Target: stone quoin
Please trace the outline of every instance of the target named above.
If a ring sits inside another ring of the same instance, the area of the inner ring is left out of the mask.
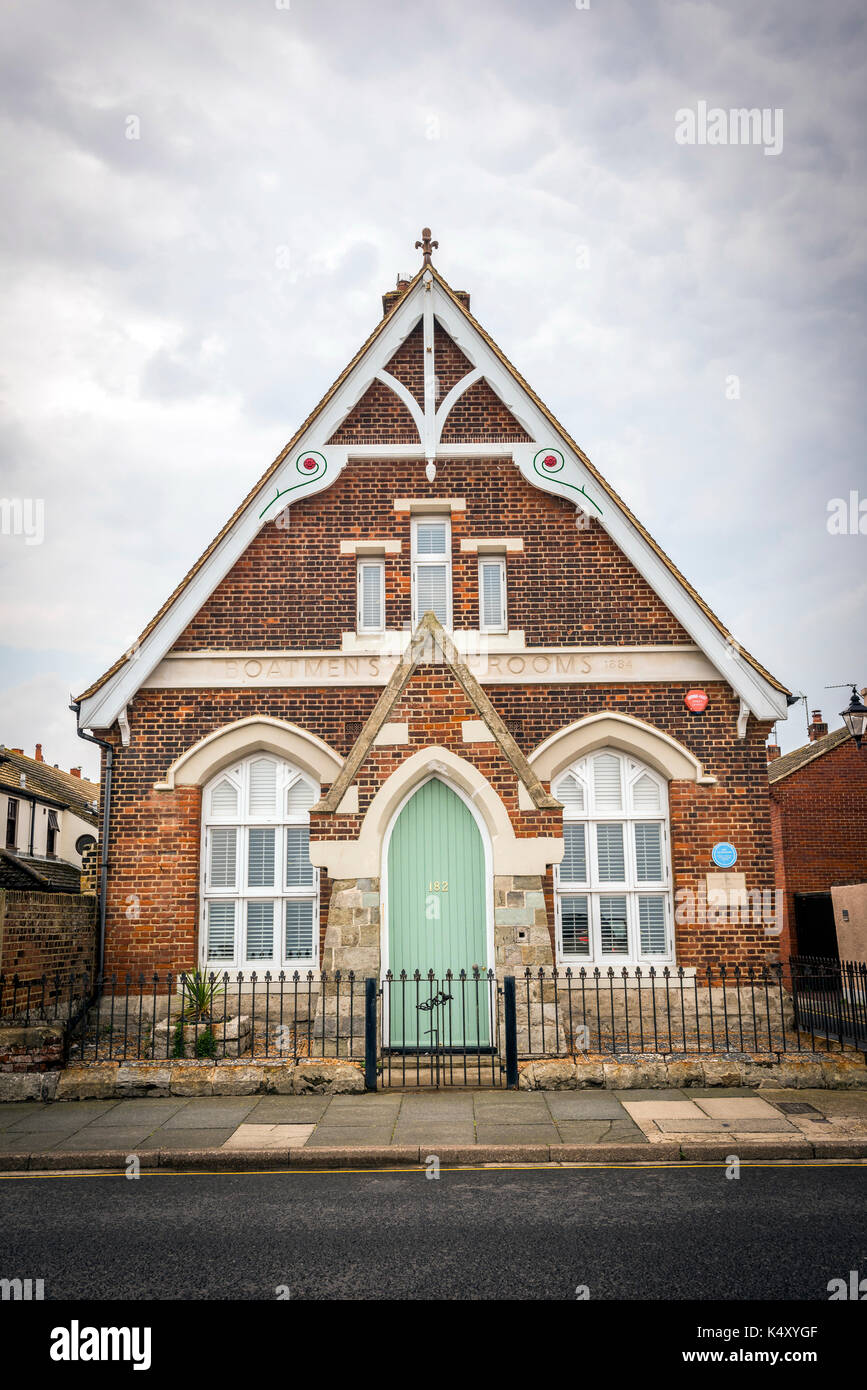
[[[452,291],[431,260],[438,245],[424,229],[420,270],[383,296],[384,315],[369,338],[128,653],[76,699],[79,725],[110,745],[112,768],[108,824],[104,967],[109,974],[210,969],[259,974],[327,969],[378,977],[387,969],[522,972],[527,967],[703,967],[710,962],[759,965],[776,959],[780,943],[758,919],[679,920],[676,890],[705,891],[718,841],[737,846],[737,887],[758,896],[775,888],[765,748],[770,728],[787,714],[787,690],[738,645],[470,313],[468,293]]]

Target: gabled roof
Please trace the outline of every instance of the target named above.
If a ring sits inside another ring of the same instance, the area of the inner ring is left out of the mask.
[[[432,612],[427,612],[421,620],[400,662],[373,709],[336,779],[314,810],[334,812],[369,754],[377,734],[398,702],[413,674],[421,664],[440,658],[450,670],[528,792],[537,809],[560,809],[561,803],[547,792],[484,691],[459,655],[452,641]]]
[[[0,886],[14,891],[55,892],[81,893],[81,870],[64,860],[53,860],[18,854],[8,849],[0,849]]]
[[[76,777],[44,762],[0,746],[0,786],[7,792],[48,801],[63,809],[69,809],[82,819],[93,825],[98,825],[98,817],[91,804],[99,801],[100,791],[99,785],[86,779]],[[26,783],[21,785],[22,772]]]
[[[828,753],[852,737],[845,725],[773,761],[768,767],[769,782],[774,783],[789,776],[814,760]]]
[[[418,446],[399,446],[423,458],[436,446],[437,455],[455,454],[456,444],[438,446],[445,416],[469,384],[483,377],[527,432],[530,444],[466,445],[484,458],[511,454],[526,479],[535,486],[583,507],[589,501],[613,540],[629,558],[756,717],[766,719],[786,718],[786,688],[739,645],[521,376],[434,267],[423,266],[334,383],[143,632],[133,647],[78,697],[80,728],[109,728],[207,598],[250,543],[278,502],[283,506],[330,485],[344,468],[348,455],[382,456],[375,448],[325,444],[375,379],[385,383],[401,398],[418,424],[424,418]],[[423,317],[426,323],[433,315],[475,368],[447,394],[434,420],[386,370],[393,354]]]

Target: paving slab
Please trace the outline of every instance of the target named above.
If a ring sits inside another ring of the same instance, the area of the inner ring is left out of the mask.
[[[561,1142],[559,1131],[553,1123],[541,1124],[508,1124],[477,1120],[476,1127],[477,1143],[481,1145],[548,1145]]]
[[[183,1097],[167,1097],[163,1098],[151,1098],[131,1099],[119,1101],[112,1109],[98,1117],[100,1123],[109,1127],[118,1126],[127,1128],[137,1124],[150,1124],[154,1127],[163,1123],[188,1103]]]
[[[624,1110],[637,1122],[682,1119],[700,1119],[705,1117],[695,1102],[684,1100],[645,1100],[637,1101],[631,1099],[622,1101]]]
[[[245,1122],[258,1124],[273,1123],[316,1123],[324,1116],[331,1100],[330,1096],[284,1096],[275,1095],[258,1098],[245,1118]]]
[[[770,1119],[779,1118],[779,1113],[766,1101],[757,1097],[702,1097],[696,1103],[709,1116],[732,1121],[748,1118],[761,1118]]]
[[[700,1133],[720,1135],[728,1132],[741,1134],[784,1133],[791,1135],[795,1133],[793,1127],[780,1117],[779,1119],[754,1119],[746,1118],[737,1122],[728,1122],[708,1117],[702,1119],[672,1120],[660,1119],[655,1122],[661,1132],[669,1135],[676,1134],[690,1135]]]
[[[38,1102],[30,1101],[0,1103],[0,1133],[9,1128],[18,1120],[25,1117],[31,1112],[37,1110],[43,1110],[47,1108]]]
[[[605,1137],[608,1142],[615,1141],[643,1142],[645,1137],[641,1128],[627,1116],[622,1117],[611,1121],[609,1130]]]
[[[254,1097],[207,1097],[202,1099],[192,1098],[188,1099],[182,1108],[167,1118],[162,1127],[166,1131],[177,1129],[192,1130],[218,1129],[228,1127],[233,1129],[243,1121],[256,1104]]]
[[[125,1127],[117,1125],[109,1127],[96,1122],[65,1137],[51,1148],[59,1147],[73,1151],[82,1151],[125,1148],[126,1153],[131,1153],[147,1139],[154,1131],[154,1126]],[[30,1136],[34,1153],[42,1148],[37,1136]]]
[[[568,1120],[597,1119],[610,1119],[623,1118],[625,1113],[622,1104],[614,1093],[600,1090],[599,1092],[553,1092],[545,1094],[546,1103],[551,1114],[558,1124],[561,1119]]]
[[[162,1127],[156,1130],[139,1145],[142,1151],[161,1149],[191,1150],[219,1148],[234,1131],[236,1126],[230,1125],[219,1128],[212,1127],[187,1129]]]
[[[313,1124],[245,1124],[240,1125],[221,1146],[222,1151],[235,1150],[286,1150],[303,1145],[316,1128]]]
[[[593,1119],[563,1120],[558,1118],[557,1127],[562,1143],[585,1146],[599,1142],[606,1136],[611,1126],[611,1121],[605,1118]]]
[[[473,1144],[475,1140],[475,1129],[473,1120],[453,1122],[440,1122],[435,1127],[423,1122],[416,1123],[398,1124],[393,1134],[392,1143],[396,1145],[408,1144],[425,1146],[428,1152],[437,1152],[440,1144]]]
[[[317,1147],[336,1148],[345,1146],[355,1149],[366,1146],[387,1147],[391,1142],[393,1128],[392,1124],[371,1124],[365,1125],[318,1125],[305,1144],[304,1148]]]
[[[22,1133],[16,1134],[8,1130],[0,1135],[0,1154],[6,1155],[13,1154],[28,1153],[33,1150],[49,1149],[58,1144],[65,1144],[70,1136],[70,1131],[66,1130],[35,1136],[31,1133]]]
[[[121,1102],[113,1100],[103,1101],[76,1101],[34,1105],[30,1111],[22,1113],[6,1131],[37,1133],[53,1130],[60,1131],[71,1131],[82,1127],[91,1120],[106,1113]]]
[[[687,1090],[679,1088],[631,1088],[618,1093],[631,1102],[685,1102],[693,1099],[695,1093],[691,1088]]]

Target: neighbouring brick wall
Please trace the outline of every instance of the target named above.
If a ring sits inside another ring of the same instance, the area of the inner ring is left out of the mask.
[[[0,890],[0,970],[9,979],[17,974],[23,984],[39,981],[44,974],[52,977],[57,971],[64,975],[93,970],[95,961],[97,920],[95,896],[89,895],[10,891]]]
[[[773,810],[775,863],[777,886],[784,894],[785,914],[785,939],[793,953],[797,950],[793,899],[796,893],[827,892],[831,887],[867,882],[867,746],[859,751],[851,738],[770,785],[770,798]]]

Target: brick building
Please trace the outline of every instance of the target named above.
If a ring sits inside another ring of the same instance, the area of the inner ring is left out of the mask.
[[[470,313],[468,293],[452,291],[432,265],[426,241],[422,267],[383,297],[383,317],[367,341],[129,652],[77,699],[79,726],[103,740],[103,777],[111,766],[104,963],[108,971],[350,969],[366,976],[399,969],[650,966],[767,961],[777,950],[760,923],[709,922],[675,910],[677,890],[704,891],[717,841],[736,845],[740,886],[769,892],[774,884],[765,747],[770,727],[787,713],[786,689],[738,646]]]
[[[814,710],[807,744],[781,757],[776,746],[768,748],[771,819],[777,886],[783,896],[784,914],[783,953],[797,955],[867,960],[867,886],[856,892],[834,892],[867,884],[867,747],[859,748],[845,726],[829,733],[820,711]]]

